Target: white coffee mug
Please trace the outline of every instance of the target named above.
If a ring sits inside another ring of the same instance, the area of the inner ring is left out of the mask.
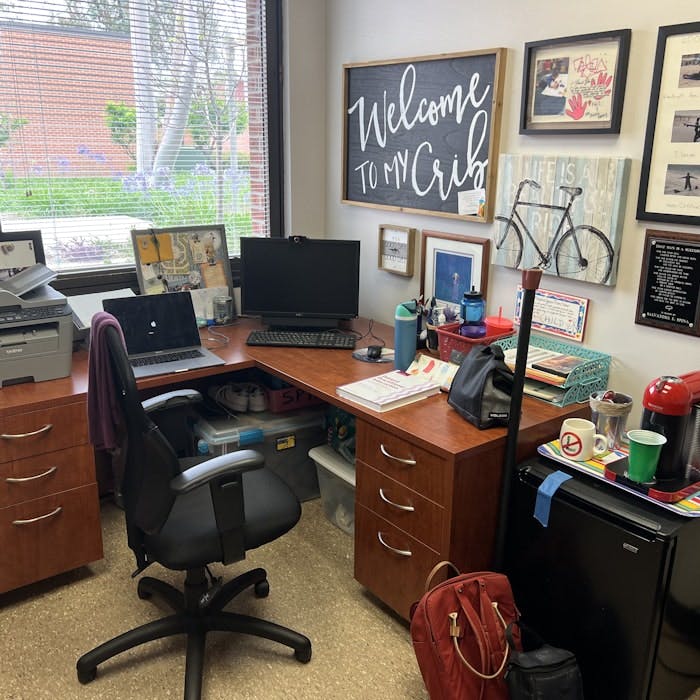
[[[580,418],[568,418],[563,421],[560,433],[560,448],[562,456],[575,461],[586,461],[603,454],[607,451],[608,443],[606,436],[595,432],[595,424],[588,420]]]

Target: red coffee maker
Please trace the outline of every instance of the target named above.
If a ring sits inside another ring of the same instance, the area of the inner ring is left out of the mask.
[[[658,432],[667,437],[667,442],[662,449],[656,474],[657,481],[685,480],[695,478],[686,472],[698,457],[694,452],[698,451],[698,440],[692,435],[697,431],[700,424],[700,369],[680,376],[662,376],[654,380],[646,387],[643,397],[643,411],[641,427]]]

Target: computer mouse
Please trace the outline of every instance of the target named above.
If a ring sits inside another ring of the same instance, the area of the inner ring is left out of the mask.
[[[367,347],[367,359],[379,359],[382,354],[382,346],[376,345],[371,345]]]

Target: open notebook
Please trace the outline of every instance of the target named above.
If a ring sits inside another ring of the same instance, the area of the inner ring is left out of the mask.
[[[103,308],[117,319],[123,331],[129,360],[137,378],[175,372],[182,372],[198,368],[224,364],[224,360],[202,346],[196,321],[191,295],[187,292],[178,292],[110,299],[103,299]]]

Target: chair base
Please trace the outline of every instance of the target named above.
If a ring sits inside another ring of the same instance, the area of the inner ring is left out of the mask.
[[[257,597],[266,597],[270,591],[265,570],[260,567],[244,573],[220,587],[209,587],[204,567],[187,571],[184,593],[164,582],[151,577],[143,577],[138,581],[137,593],[141,599],[147,599],[156,594],[174,610],[175,614],[137,627],[110,640],[81,656],[76,664],[78,679],[83,685],[95,679],[98,665],[122,652],[150,641],[178,634],[187,634],[184,700],[199,700],[201,696],[206,633],[210,631],[227,631],[257,636],[281,643],[293,649],[295,658],[302,663],[310,661],[312,653],[311,643],[308,638],[292,630],[263,619],[224,611],[224,607],[237,595],[252,585]]]

